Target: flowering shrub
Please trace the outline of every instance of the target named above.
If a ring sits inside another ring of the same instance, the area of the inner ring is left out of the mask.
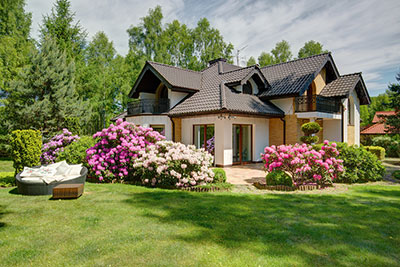
[[[93,138],[98,138],[99,141],[92,147],[86,151],[88,164],[96,177],[101,181],[111,181],[115,179],[124,180],[130,179],[129,175],[133,173],[132,167],[140,152],[145,150],[147,146],[151,145],[158,141],[163,140],[165,137],[150,128],[146,128],[118,119],[115,125],[113,124],[99,132],[93,135]]]
[[[210,168],[213,159],[212,155],[203,149],[197,149],[192,145],[187,146],[183,144],[170,141],[161,141],[153,145],[149,146],[147,150],[139,152],[140,156],[133,165],[136,175],[141,178],[143,184],[147,185],[171,188],[178,187],[189,187],[197,185],[203,185],[213,181],[214,174]]]
[[[214,152],[215,144],[215,136],[212,136],[211,138],[206,141],[206,151],[210,153],[211,154],[215,153]]]
[[[44,144],[42,148],[42,154],[40,158],[41,163],[43,164],[47,164],[54,163],[56,160],[59,153],[63,151],[66,146],[77,140],[79,140],[79,136],[75,135],[72,135],[72,134],[69,130],[64,128],[61,134],[55,135],[55,136],[51,138],[49,142]]]
[[[264,151],[265,153],[261,155],[264,162],[264,166],[267,171],[271,172],[275,170],[286,171],[291,177],[293,185],[298,185],[310,183],[325,184],[330,183],[337,177],[338,173],[343,172],[342,160],[336,159],[339,154],[335,143],[329,144],[329,142],[325,140],[323,145],[319,151],[312,149],[312,146],[305,144],[285,145],[266,147]]]

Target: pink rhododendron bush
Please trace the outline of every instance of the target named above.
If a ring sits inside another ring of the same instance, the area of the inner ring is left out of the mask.
[[[213,156],[203,149],[197,149],[192,145],[187,146],[183,144],[170,141],[161,141],[153,145],[149,146],[147,150],[139,152],[141,155],[133,166],[138,177],[140,177],[144,185],[154,186],[168,188],[175,188],[190,187],[198,185],[203,185],[213,181],[214,174],[210,167],[212,166]]]
[[[263,154],[261,155],[264,163],[265,170],[269,172],[276,170],[284,171],[290,175],[293,183],[293,185],[298,185],[314,183],[321,185],[331,184],[337,176],[339,172],[343,172],[343,160],[337,159],[339,153],[336,147],[336,143],[329,144],[328,140],[325,140],[321,150],[317,151],[312,148],[312,146],[305,144],[285,145],[266,147]]]
[[[40,158],[41,163],[44,164],[50,164],[55,162],[59,153],[63,151],[66,146],[77,140],[79,140],[79,136],[75,135],[72,135],[72,134],[69,130],[64,128],[61,134],[55,135],[55,136],[51,138],[49,142],[44,144],[42,148],[42,154]]]
[[[98,141],[95,145],[87,150],[87,160],[92,172],[97,177],[99,181],[130,180],[133,178],[133,165],[138,157],[140,152],[144,152],[147,147],[154,144],[156,142],[166,138],[150,128],[146,128],[118,119],[115,125],[113,124],[92,136],[98,140]]]

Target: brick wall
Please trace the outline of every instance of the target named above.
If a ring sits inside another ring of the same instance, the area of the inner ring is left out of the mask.
[[[278,118],[272,118],[270,119],[269,120],[269,145],[279,145],[283,144],[283,121]]]
[[[174,135],[175,139],[172,141],[177,142],[181,142],[182,136],[182,122],[181,118],[172,118],[173,121],[175,126],[175,130]],[[173,128],[172,130],[174,130]]]

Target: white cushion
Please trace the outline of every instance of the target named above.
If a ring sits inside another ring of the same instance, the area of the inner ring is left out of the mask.
[[[53,163],[48,165],[48,167],[51,167],[57,169],[62,163],[63,162],[65,161],[62,161],[60,162]]]
[[[32,173],[33,175],[35,171],[39,169],[30,168],[28,167],[24,167],[23,172],[19,175],[22,177],[27,177],[32,176]]]
[[[82,168],[82,164],[77,164],[75,165],[69,165],[69,168],[68,175],[75,176],[79,176],[81,172]]]
[[[56,169],[57,170],[55,174],[53,175],[67,175],[69,170],[69,166],[66,161],[62,161]]]
[[[38,182],[42,183],[43,182],[41,178],[39,177],[28,177],[20,179],[25,182]]]

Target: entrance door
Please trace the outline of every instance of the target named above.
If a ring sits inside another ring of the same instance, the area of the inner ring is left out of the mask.
[[[233,160],[233,164],[242,164],[247,163],[252,161],[252,125],[238,125],[234,124],[232,127],[232,132]]]

